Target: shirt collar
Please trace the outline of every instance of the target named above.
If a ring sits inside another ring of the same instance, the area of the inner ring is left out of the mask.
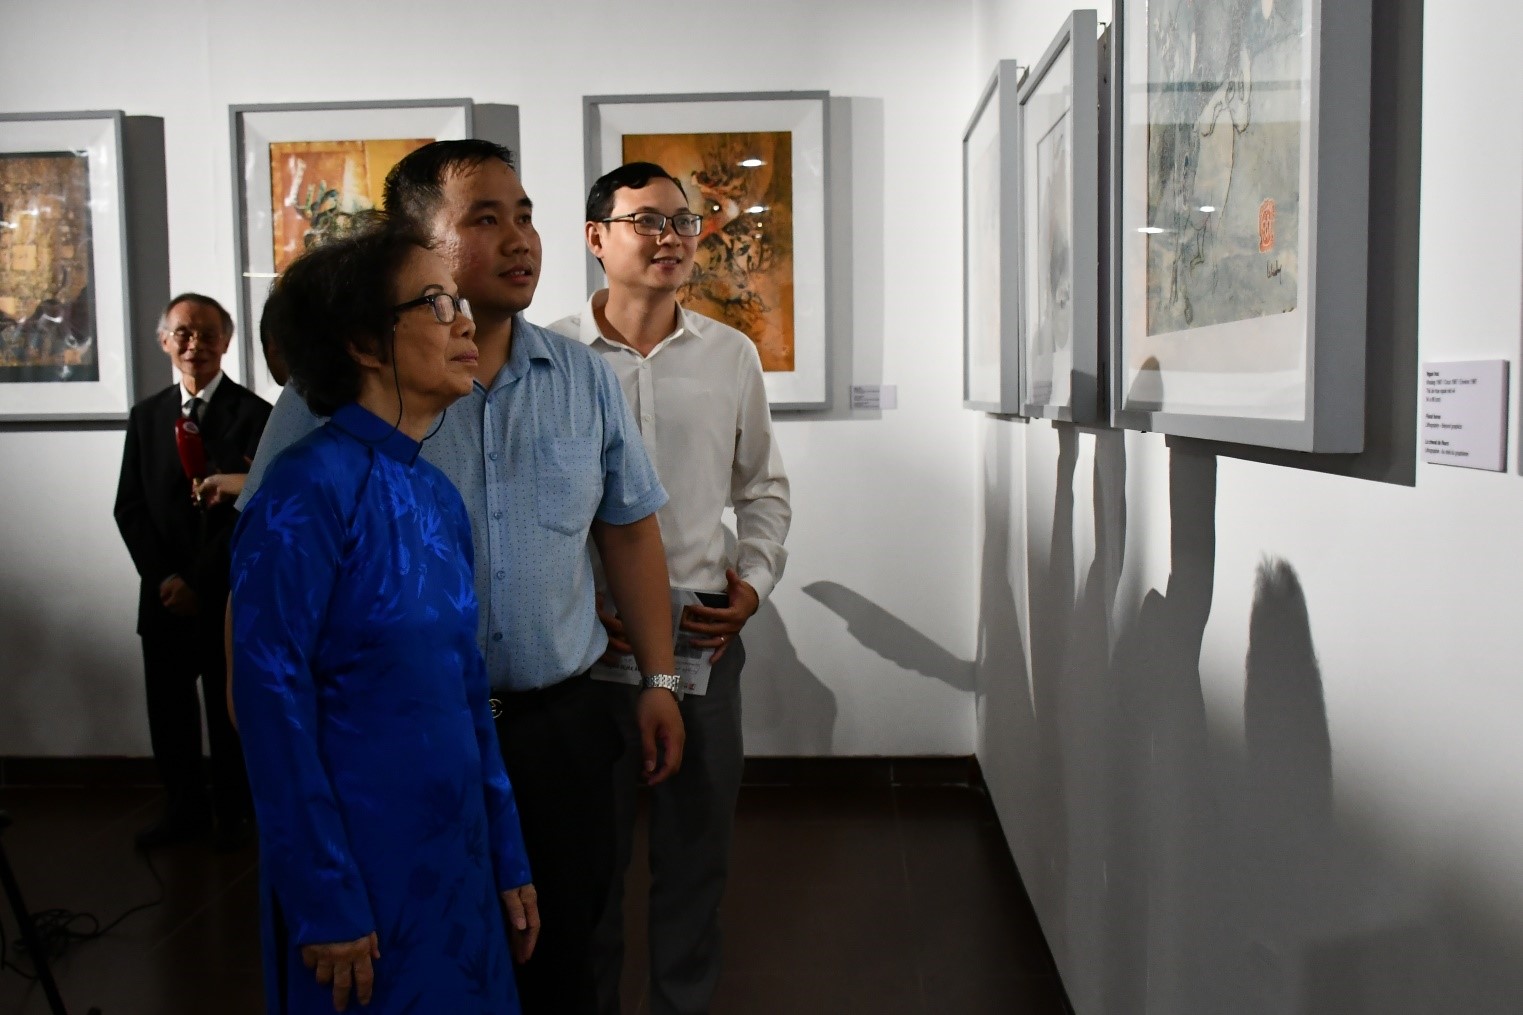
[[[513,317],[512,338],[508,359],[486,390],[494,390],[527,374],[532,361],[540,360],[553,364],[554,359],[550,352],[541,329],[529,322],[519,313]]]
[[[635,351],[625,344],[607,339],[600,332],[596,318],[595,307],[606,305],[609,290],[605,288],[593,293],[588,299],[579,321],[579,340],[590,346],[600,342],[610,347]],[[700,334],[695,328],[689,311],[679,303],[677,324],[675,329],[653,348],[652,355],[666,344],[683,335],[691,335],[696,336]]]
[[[382,419],[356,403],[349,403],[339,408],[330,419],[330,423],[359,442],[368,446],[403,464],[411,465],[416,459],[421,448],[420,444],[395,427],[393,423]]]
[[[180,385],[183,396],[181,400],[182,406],[187,401],[193,398],[199,399],[204,403],[209,403],[223,379],[224,373],[219,370],[215,377],[196,394],[192,395],[185,385],[182,377]]]

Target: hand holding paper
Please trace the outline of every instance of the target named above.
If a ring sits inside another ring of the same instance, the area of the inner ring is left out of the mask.
[[[690,640],[692,645],[716,649],[709,658],[710,664],[717,663],[726,651],[732,638],[759,609],[759,597],[752,586],[741,579],[735,569],[726,569],[729,606],[721,608],[704,606],[700,604],[689,605],[685,608],[680,625],[681,630],[704,636]]]

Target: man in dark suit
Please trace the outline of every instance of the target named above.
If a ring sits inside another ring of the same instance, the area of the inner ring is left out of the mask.
[[[236,516],[229,503],[210,504],[200,488],[207,475],[246,472],[272,407],[221,373],[221,362],[232,336],[233,322],[224,308],[212,298],[190,292],[173,298],[161,316],[158,341],[181,375],[181,381],[136,404],[130,413],[114,516],[141,578],[138,623],[143,649],[150,735],[155,760],[169,799],[163,818],[137,835],[139,846],[150,847],[189,839],[206,832],[215,814],[219,848],[236,848],[251,838],[251,807],[240,745],[229,721],[224,683],[223,618],[228,592],[228,541]],[[196,686],[198,676],[202,681],[211,758],[211,796],[208,800]]]

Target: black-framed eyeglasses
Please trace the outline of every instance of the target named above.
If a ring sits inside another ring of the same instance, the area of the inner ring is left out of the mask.
[[[393,307],[394,314],[398,315],[405,310],[425,305],[429,305],[437,321],[442,324],[452,324],[459,315],[473,321],[473,315],[468,301],[445,292],[438,292],[416,298]]]
[[[161,333],[170,338],[173,345],[180,349],[184,349],[193,339],[203,346],[216,341],[220,338],[220,332],[180,326],[174,329],[162,329]]]
[[[639,212],[598,220],[604,224],[625,221],[632,223],[636,233],[641,235],[658,236],[663,234],[669,222],[677,235],[685,237],[694,237],[699,235],[702,229],[703,216],[692,212],[682,212],[672,216],[651,212]]]

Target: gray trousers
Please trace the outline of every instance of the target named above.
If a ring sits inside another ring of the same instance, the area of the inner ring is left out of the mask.
[[[650,1012],[654,1015],[698,1015],[708,1012],[722,964],[719,907],[726,884],[734,815],[743,766],[740,677],[746,656],[738,635],[712,671],[706,695],[687,695],[680,705],[687,738],[680,772],[651,790],[649,841],[651,876],[648,931],[650,960]],[[637,688],[605,683],[625,736],[626,750],[616,770],[615,789],[618,825],[617,864],[607,906],[597,932],[595,958],[600,1013],[611,1015],[620,1013],[619,984],[623,959],[623,886],[632,851],[641,745],[632,707]]]

